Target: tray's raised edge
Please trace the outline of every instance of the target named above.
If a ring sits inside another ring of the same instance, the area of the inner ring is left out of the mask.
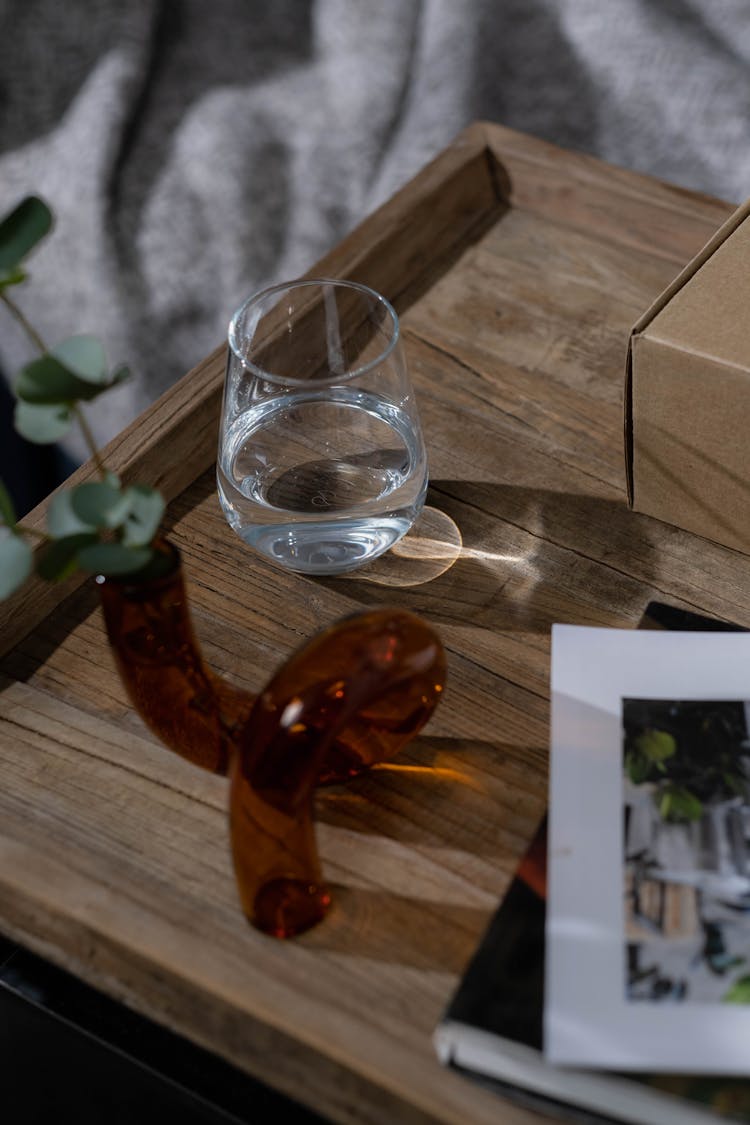
[[[504,202],[505,181],[488,149],[484,127],[475,125],[463,130],[451,144],[308,271],[307,276],[333,276],[363,281],[395,300],[436,260],[458,245]],[[127,481],[145,482],[160,488],[170,502],[215,461],[226,347],[222,345],[183,377],[103,449],[105,463]],[[62,584],[48,584],[33,576],[22,588],[0,605],[0,657],[12,649],[84,581],[84,575],[76,574]],[[51,495],[23,520],[29,527],[43,530]],[[88,461],[67,480],[65,487],[95,477],[94,466]]]
[[[487,144],[486,131],[480,123],[463,130],[453,142],[336,247],[311,271],[363,282],[383,293],[399,308],[399,301],[410,300],[416,283],[454,250],[462,247],[508,206],[510,182]]]
[[[587,154],[570,150],[491,122],[480,122],[474,127],[483,134],[488,151],[505,170],[509,183],[509,195],[514,209],[527,210],[588,234],[594,239],[642,251],[650,257],[659,256],[674,262],[677,273],[734,210],[734,204],[609,163]]]

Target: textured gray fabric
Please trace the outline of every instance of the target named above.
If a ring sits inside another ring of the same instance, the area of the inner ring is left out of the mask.
[[[32,282],[17,295],[50,343],[75,331],[96,331],[105,339],[112,361],[130,361],[138,377],[96,406],[94,424],[100,440],[106,439],[222,339],[230,313],[250,292],[267,283],[298,275],[475,117],[484,117],[732,201],[750,195],[750,6],[746,0],[267,0],[0,0],[0,212],[33,190],[47,198],[59,216],[56,231],[32,261]],[[3,316],[0,320],[0,367],[10,373],[29,355],[20,333]]]

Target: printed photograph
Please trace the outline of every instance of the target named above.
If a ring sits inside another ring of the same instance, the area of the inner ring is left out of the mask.
[[[750,701],[653,700],[628,698],[622,700],[625,931],[626,999],[635,1003],[750,1003]]]

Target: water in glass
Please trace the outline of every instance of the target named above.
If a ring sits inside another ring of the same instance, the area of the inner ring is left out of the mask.
[[[390,306],[370,290],[342,282],[305,283],[305,328],[296,334],[294,317],[288,324],[272,321],[278,337],[262,346],[264,362],[275,361],[275,375],[250,363],[246,346],[241,358],[230,355],[217,472],[219,497],[229,525],[250,545],[277,564],[310,574],[332,574],[359,566],[388,549],[407,532],[423,506],[427,482],[427,461],[414,400],[398,339],[398,323]],[[307,357],[318,357],[297,377],[286,373],[303,333]],[[295,308],[283,286],[282,306],[288,318]],[[322,300],[311,305],[312,285],[321,286]],[[325,364],[320,363],[320,340],[325,340]],[[345,288],[345,302],[337,300],[336,287]],[[354,357],[345,353],[356,339],[358,349]],[[370,319],[364,351],[362,325]],[[280,355],[282,343],[291,350],[292,356]],[[346,328],[353,315],[357,331]],[[251,324],[257,330],[257,314]]]

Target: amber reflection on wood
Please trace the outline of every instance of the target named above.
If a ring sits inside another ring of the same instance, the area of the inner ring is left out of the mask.
[[[322,880],[313,831],[313,791],[317,783],[342,781],[376,763],[389,759],[419,731],[437,705],[445,681],[445,658],[439,639],[425,622],[406,611],[384,610],[357,614],[320,633],[288,660],[259,696],[242,737],[241,753],[232,762],[231,835],[235,867],[244,911],[256,927],[275,936],[287,937],[311,927],[323,917],[331,900]]]
[[[290,937],[323,919],[331,900],[321,876],[313,824],[313,792],[316,785],[341,782],[392,756],[422,728],[436,706],[445,681],[445,658],[439,639],[424,621],[403,610],[382,610],[357,614],[316,635],[283,665],[256,700],[213,675],[205,666],[192,630],[178,553],[167,546],[172,555],[170,571],[162,577],[144,581],[99,580],[108,636],[130,699],[146,723],[167,746],[200,767],[224,774],[231,765],[230,828],[235,869],[244,913],[255,926],[277,937]]]

